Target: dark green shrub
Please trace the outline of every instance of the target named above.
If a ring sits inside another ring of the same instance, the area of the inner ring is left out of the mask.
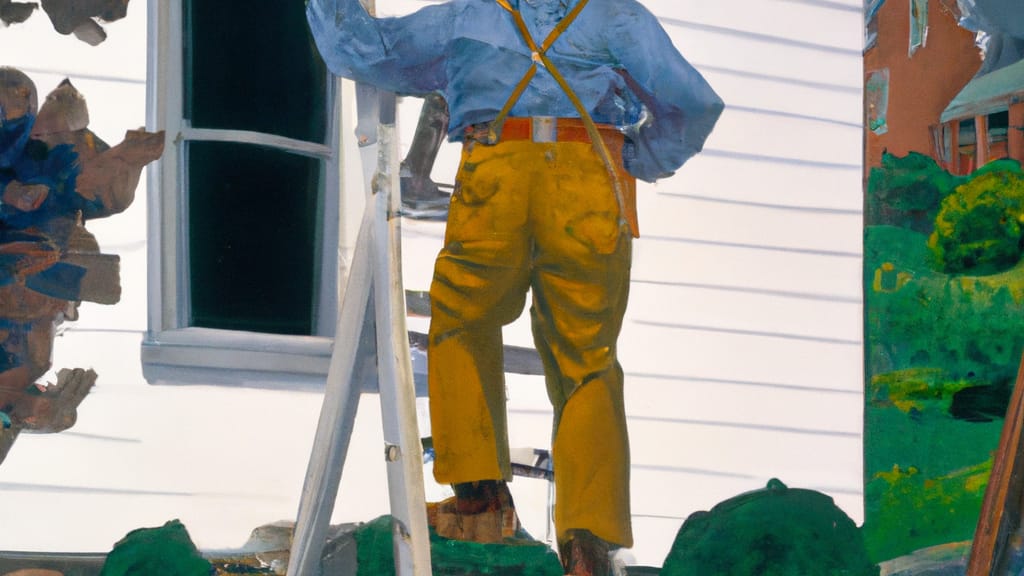
[[[959,182],[957,177],[951,175],[928,156],[912,152],[902,158],[888,154],[883,155],[881,166],[871,169],[867,185],[867,199],[865,209],[866,225],[891,225],[926,233],[931,231],[942,198],[949,194]]]
[[[816,491],[803,489],[790,489],[774,478],[765,489],[741,494],[718,504],[709,511],[693,513],[682,525],[661,571],[661,576],[700,576],[717,575],[740,576],[878,576],[880,569],[868,557],[861,532],[847,515],[835,505],[831,497]]]

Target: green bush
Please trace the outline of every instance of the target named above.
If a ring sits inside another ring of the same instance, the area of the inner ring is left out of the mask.
[[[535,540],[521,528],[516,538],[500,543],[483,543],[453,540],[440,537],[431,529],[430,538],[432,572],[434,576],[560,576],[564,573],[556,552],[543,543]],[[391,576],[395,575],[392,526],[393,518],[388,514],[361,525],[355,532],[358,570],[358,576]]]
[[[969,273],[976,275],[991,274],[1009,269],[1020,261],[1024,242],[1024,180],[1020,175],[1010,172],[987,172],[979,175],[959,187],[942,201],[928,245],[939,269],[950,274]]]
[[[719,503],[707,512],[697,512],[689,516],[680,529],[664,563],[660,576],[698,576],[717,575],[740,576],[877,576],[881,570],[868,557],[862,534],[850,517],[837,507],[831,497],[813,490],[789,488],[777,479],[772,479],[765,489],[744,493]]]
[[[162,527],[137,529],[130,532],[118,542],[107,556],[99,576],[211,576],[214,572],[214,566],[200,554],[184,526],[178,519],[166,522]]]
[[[890,225],[926,233],[931,231],[941,200],[953,190],[960,180],[943,169],[929,156],[914,152],[902,157],[885,154],[879,167],[871,169],[867,185],[867,199],[865,215],[867,225]]]

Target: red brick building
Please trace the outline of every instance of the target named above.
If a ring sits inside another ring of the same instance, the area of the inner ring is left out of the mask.
[[[865,173],[879,165],[884,151],[901,156],[913,151],[928,154],[941,161],[938,154],[942,140],[936,140],[940,119],[952,101],[977,72],[982,62],[982,56],[975,44],[975,33],[958,26],[959,15],[955,0],[880,0],[868,7],[868,36],[864,59],[865,81]]]

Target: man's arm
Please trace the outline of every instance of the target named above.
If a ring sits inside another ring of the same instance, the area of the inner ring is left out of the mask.
[[[626,74],[627,83],[648,108],[654,121],[639,130],[624,153],[627,169],[639,179],[650,181],[670,176],[690,158],[700,151],[724,108],[724,103],[700,74],[677,50],[655,16],[637,2],[628,2],[608,30],[609,45]]]
[[[453,15],[453,6],[449,4],[432,5],[404,17],[378,18],[371,17],[357,0],[308,0],[306,12],[312,34],[326,65],[336,75],[371,84],[401,94],[424,94],[441,90],[445,87],[444,65]]]

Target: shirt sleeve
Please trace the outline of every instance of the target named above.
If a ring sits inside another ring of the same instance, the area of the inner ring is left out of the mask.
[[[307,17],[314,40],[329,70],[336,75],[371,84],[401,94],[420,95],[443,90],[445,86],[444,66],[454,8],[450,3],[428,6],[407,16],[380,18],[371,17],[357,0],[309,0],[306,9]]]
[[[627,142],[624,159],[627,170],[638,178],[650,182],[670,176],[689,159],[700,151],[724,108],[724,103],[702,76],[677,50],[655,16],[638,3],[624,1],[618,5],[616,14],[607,30],[609,47],[625,73],[627,83],[649,110],[654,119]]]

